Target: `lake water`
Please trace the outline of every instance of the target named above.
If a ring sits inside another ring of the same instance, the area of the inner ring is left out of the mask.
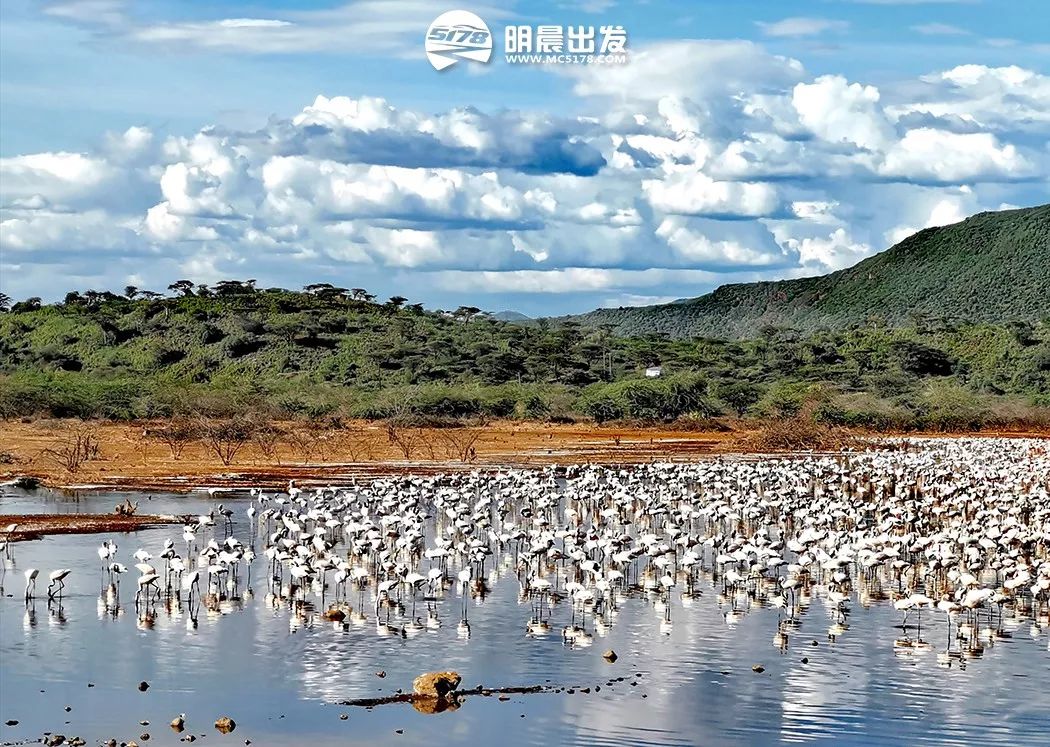
[[[235,596],[191,615],[185,605],[156,604],[144,620],[135,610],[135,569],[124,576],[117,605],[107,600],[96,550],[105,536],[118,541],[120,561],[132,566],[131,553],[142,546],[157,555],[167,537],[181,545],[177,524],[123,535],[66,535],[13,545],[5,559],[0,618],[0,720],[0,744],[37,740],[46,732],[81,736],[93,745],[114,737],[119,743],[151,734],[150,744],[179,744],[168,722],[182,711],[189,732],[217,745],[390,744],[773,745],[777,744],[892,745],[1050,745],[1050,633],[1020,611],[1007,611],[979,652],[939,662],[937,654],[948,642],[944,615],[933,609],[922,614],[922,637],[932,645],[901,649],[901,614],[885,601],[865,602],[855,593],[841,619],[818,590],[811,594],[791,626],[780,625],[785,613],[753,598],[737,604],[720,596],[722,583],[702,573],[691,599],[672,591],[666,613],[652,594],[636,593],[620,601],[613,624],[586,623],[594,636],[592,646],[567,646],[559,632],[571,615],[568,603],[554,606],[550,636],[525,636],[533,605],[519,598],[519,582],[507,567],[483,599],[466,598],[469,638],[458,624],[465,601],[453,588],[431,604],[441,625],[408,635],[379,635],[371,597],[350,591],[349,603],[368,617],[363,625],[330,623],[268,594],[268,560],[262,556],[263,537],[253,539],[258,553],[249,583],[243,571]],[[402,703],[366,708],[337,705],[342,700],[391,695],[421,672],[446,669],[462,673],[462,687],[556,685],[577,691],[465,698],[457,710],[425,715]],[[246,494],[197,495],[133,495],[143,513],[205,514],[220,500],[233,510],[233,533],[248,546],[254,537],[244,511],[252,499]],[[40,491],[31,495],[7,488],[0,497],[0,512],[108,512],[125,494],[89,493],[74,497]],[[48,603],[46,574],[54,568],[73,568],[62,601]],[[36,601],[23,603],[23,568],[42,568]],[[223,714],[236,720],[236,730],[223,736],[212,725]],[[613,664],[601,657],[610,647],[619,655]]]

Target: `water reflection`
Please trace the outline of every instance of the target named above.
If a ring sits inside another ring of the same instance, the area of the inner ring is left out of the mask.
[[[982,534],[953,552],[973,562],[945,561],[940,539],[917,545],[953,525],[917,513],[919,496],[908,491],[950,457],[933,446],[910,461],[802,460],[780,467],[744,462],[708,468],[549,472],[400,480],[315,492],[223,497],[222,509],[201,498],[159,497],[156,510],[195,515],[185,529],[158,528],[123,537],[118,554],[101,559],[98,537],[58,537],[18,547],[19,563],[7,558],[4,572],[26,565],[75,568],[66,597],[46,605],[6,597],[0,610],[1,654],[4,719],[31,711],[30,693],[89,677],[123,685],[149,678],[165,712],[153,719],[213,711],[216,699],[247,729],[271,743],[298,744],[305,731],[335,743],[344,734],[334,714],[316,704],[394,692],[422,670],[456,668],[469,684],[559,684],[603,690],[515,700],[513,707],[481,697],[429,728],[394,706],[351,717],[359,733],[385,742],[395,725],[417,726],[414,739],[436,727],[446,742],[474,743],[483,729],[498,729],[505,742],[716,744],[828,741],[863,732],[871,742],[971,741],[1037,744],[1046,737],[1033,713],[1050,712],[1046,595],[1039,585],[1046,558],[1045,539],[965,554]],[[975,490],[989,515],[1009,498],[1033,498],[1027,515],[1005,508],[1010,525],[1046,532],[1046,457],[1037,443],[1019,442],[976,451],[969,465],[952,466],[951,478]],[[865,509],[830,519],[768,496],[798,489],[812,502],[883,499],[903,509],[898,516]],[[133,718],[97,711],[83,729],[100,738]],[[1032,571],[1020,592],[1004,595],[1004,581],[1020,577],[1018,558]],[[953,494],[926,486],[930,509],[950,505]],[[79,507],[87,511],[112,499],[83,497]],[[957,521],[975,528],[981,524],[962,508]],[[961,713],[996,719],[994,730]],[[48,627],[37,625],[37,605],[47,609]],[[619,653],[615,665],[600,656],[607,647]],[[102,578],[86,595],[92,567]],[[57,723],[42,716],[35,723],[41,730]],[[608,682],[613,673],[635,682]],[[609,505],[626,509],[603,517]]]

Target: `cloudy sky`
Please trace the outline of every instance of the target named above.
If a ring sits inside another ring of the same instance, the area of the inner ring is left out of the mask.
[[[60,298],[68,289],[139,287],[160,290],[176,279],[256,278],[261,286],[330,282],[444,307],[466,304],[544,315],[700,295],[723,283],[817,274],[847,266],[924,227],[954,222],[978,211],[1050,202],[1050,6],[1045,0],[955,0],[675,1],[560,0],[475,4],[404,0],[205,2],[201,0],[4,0],[0,7],[0,289],[14,297]],[[509,65],[502,57],[503,27],[509,24],[622,25],[628,34],[629,61],[621,65]],[[439,73],[425,59],[422,37],[436,15],[459,6],[479,14],[498,39],[489,65],[465,62]]]

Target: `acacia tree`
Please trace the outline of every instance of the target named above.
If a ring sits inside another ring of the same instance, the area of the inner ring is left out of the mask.
[[[0,313],[9,311],[11,304],[11,299],[8,295],[4,293],[0,293]]]
[[[174,282],[167,287],[171,292],[180,294],[184,297],[191,296],[194,294],[194,284],[191,280],[182,279]]]

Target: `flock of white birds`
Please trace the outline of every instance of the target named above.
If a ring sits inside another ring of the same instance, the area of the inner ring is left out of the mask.
[[[514,576],[519,584],[519,602],[531,608],[522,630],[531,637],[560,633],[568,645],[585,646],[615,623],[618,608],[636,598],[654,606],[657,630],[671,632],[673,605],[691,606],[706,592],[714,597],[729,625],[756,605],[778,608],[775,644],[781,646],[815,597],[829,610],[829,637],[845,634],[851,604],[891,603],[902,615],[894,646],[901,654],[931,649],[922,632],[923,612],[948,627],[938,658],[944,664],[975,654],[1025,621],[1033,638],[1050,628],[1050,443],[1038,440],[977,438],[885,441],[870,452],[781,458],[728,458],[692,463],[476,471],[436,476],[403,476],[337,486],[250,491],[251,501],[235,522],[248,536],[236,539],[234,511],[223,504],[185,525],[181,540],[134,552],[135,606],[143,620],[155,614],[159,601],[171,609],[213,609],[250,591],[252,570],[264,576],[270,600],[294,609],[296,624],[319,619],[346,626],[374,622],[378,634],[412,636],[440,626],[437,602],[451,593],[462,596],[458,633],[469,637],[468,599],[482,598],[499,579]],[[118,546],[108,540],[98,550],[103,583],[100,605],[118,605],[120,577],[130,570],[117,560]],[[48,595],[59,599],[71,569],[51,572]],[[36,595],[37,569],[26,569],[26,604]]]

